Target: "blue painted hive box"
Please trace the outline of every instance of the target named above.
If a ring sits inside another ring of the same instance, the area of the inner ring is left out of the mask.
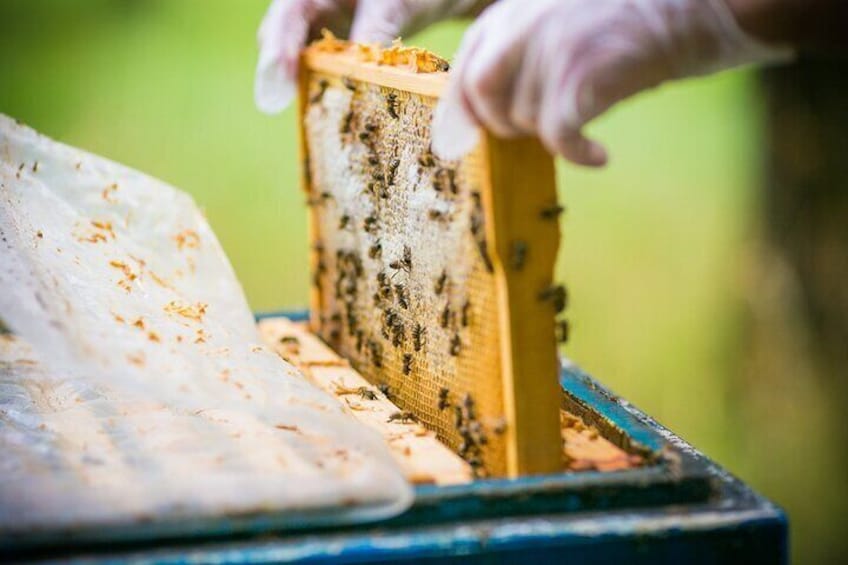
[[[276,514],[152,524],[130,528],[52,534],[44,531],[3,546],[0,556],[38,560],[73,557],[91,561],[194,562],[411,563],[423,562],[504,563],[614,563],[712,563],[722,561],[782,563],[787,560],[787,519],[781,509],[759,495],[662,426],[576,368],[563,367],[560,374],[564,408],[596,427],[604,437],[626,450],[648,455],[644,467],[612,472],[574,472],[514,479],[480,479],[461,486],[417,486],[415,504],[404,514],[381,522],[340,528],[308,527]]]

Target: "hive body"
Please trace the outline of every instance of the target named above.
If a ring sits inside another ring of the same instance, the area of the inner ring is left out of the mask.
[[[540,220],[539,207],[555,202],[551,162],[536,143],[526,140],[508,143],[489,139],[460,161],[440,161],[429,150],[432,113],[445,72],[423,75],[362,61],[347,53],[327,53],[313,47],[305,56],[301,90],[302,133],[313,250],[312,328],[366,377],[465,458],[480,476],[504,476],[561,469],[553,310],[538,294],[550,285],[558,237],[557,219]],[[535,185],[529,193],[518,181],[530,178]],[[529,221],[515,221],[513,214],[524,209]],[[534,248],[532,242],[540,230],[546,241]],[[517,311],[526,300],[531,312]]]

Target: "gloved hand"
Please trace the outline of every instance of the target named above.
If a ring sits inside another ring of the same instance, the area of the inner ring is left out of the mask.
[[[773,61],[790,56],[790,50],[763,45],[746,34],[737,24],[724,0],[501,0],[489,7],[466,32],[451,71],[452,77],[435,112],[432,146],[435,153],[446,158],[457,158],[474,146],[479,125],[499,136],[537,134],[549,150],[581,165],[600,166],[608,160],[605,148],[583,136],[581,127],[620,100],[670,79],[703,74],[742,64]]]
[[[260,51],[255,80],[255,100],[258,107],[266,113],[276,113],[288,106],[294,97],[300,51],[309,40],[316,38],[323,27],[340,37],[350,36],[353,41],[386,43],[401,35],[411,34],[439,20],[469,14],[484,3],[479,0],[273,0],[259,28],[258,36]]]

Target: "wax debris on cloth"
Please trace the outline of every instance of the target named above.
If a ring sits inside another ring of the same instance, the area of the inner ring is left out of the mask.
[[[412,492],[379,436],[352,420],[337,401],[308,383],[298,370],[262,346],[241,287],[209,224],[188,195],[134,170],[56,142],[0,114],[0,319],[16,336],[4,336],[0,345],[0,514],[0,532],[52,527],[266,511],[303,512],[314,518],[327,509],[322,521],[374,518],[400,512],[411,503]]]

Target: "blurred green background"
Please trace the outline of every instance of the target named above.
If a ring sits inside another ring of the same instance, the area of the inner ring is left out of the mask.
[[[793,555],[801,562],[825,562],[845,549],[844,530],[846,487],[843,451],[828,432],[841,426],[841,410],[821,375],[793,303],[793,277],[770,254],[760,235],[762,104],[753,73],[734,72],[668,86],[621,105],[589,129],[612,152],[611,166],[596,172],[558,163],[560,197],[567,205],[559,273],[571,288],[573,337],[565,352],[594,375],[784,507],[790,513]],[[252,94],[256,30],[267,0],[237,2],[189,0],[151,1],[108,0],[64,1],[1,0],[0,5],[0,109],[55,138],[135,167],[190,192],[203,208],[230,257],[255,310],[302,306],[307,300],[305,207],[298,186],[294,112],[268,118],[253,107]],[[449,22],[408,41],[451,55],[465,26]]]

